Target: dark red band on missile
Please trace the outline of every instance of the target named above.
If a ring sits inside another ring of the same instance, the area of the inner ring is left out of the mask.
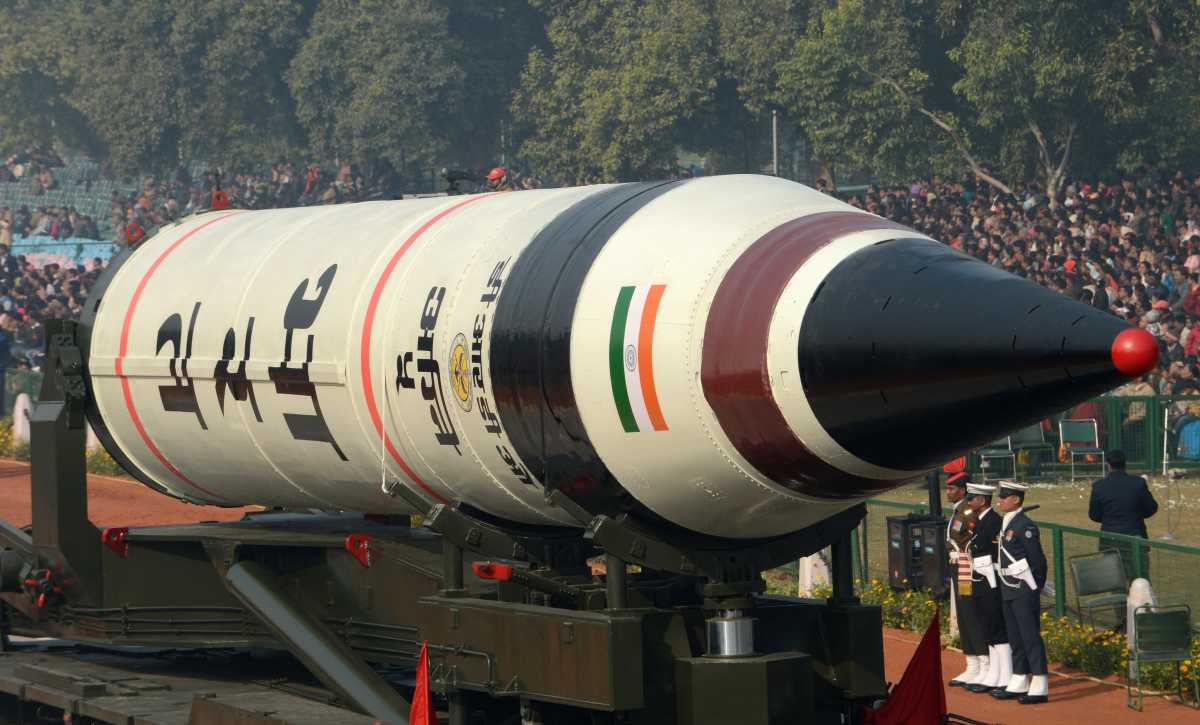
[[[183,243],[204,229],[236,214],[225,214],[208,220],[189,231],[169,245],[155,260],[144,274],[134,291],[124,317],[121,330],[117,357],[115,361],[115,373],[120,380],[124,401],[132,423],[147,447],[163,466],[182,482],[218,501],[227,502],[228,500],[190,479],[168,460],[151,438],[146,429],[135,406],[129,381],[124,374],[124,359],[127,355],[129,338],[134,314],[141,297],[150,280],[167,258]]]
[[[385,432],[383,421],[376,399],[371,368],[372,333],[378,306],[383,292],[391,275],[401,258],[423,234],[440,221],[457,210],[487,198],[488,194],[469,197],[443,209],[429,218],[408,237],[393,254],[376,283],[369,300],[360,338],[360,376],[364,399],[376,433],[380,436],[389,455],[410,479],[426,493],[440,503],[446,503],[447,499],[435,490],[406,462]]]
[[[859,212],[824,212],[801,217],[776,227],[754,243],[738,258],[720,284],[706,321],[701,374],[703,391],[723,430],[742,456],[766,477],[799,493],[825,499],[857,498],[890,488],[892,484],[845,473],[816,456],[793,434],[773,396],[767,359],[768,335],[775,308],[789,280],[816,251],[839,237],[864,230],[889,229],[912,233],[908,228],[882,218]]]

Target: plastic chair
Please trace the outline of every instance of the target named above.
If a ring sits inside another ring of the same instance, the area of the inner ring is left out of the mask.
[[[1143,693],[1140,680],[1140,669],[1143,662],[1181,662],[1192,658],[1191,646],[1192,638],[1191,611],[1188,605],[1155,606],[1148,604],[1138,607],[1134,612],[1134,630],[1131,650],[1133,677],[1127,679],[1127,707],[1142,711]],[[1200,682],[1191,677],[1193,686],[1193,695],[1196,701],[1191,707],[1200,709]],[[1182,677],[1177,664],[1177,692],[1184,703]],[[1138,703],[1134,706],[1133,689],[1136,681]]]
[[[1053,445],[1046,441],[1045,430],[1040,422],[1016,431],[1010,437],[1013,450],[1019,462],[1022,453],[1029,452],[1029,461],[1027,474],[1039,475],[1041,463],[1034,456],[1040,451],[1046,451],[1052,458],[1054,449]]]
[[[1094,614],[1097,609],[1110,609],[1114,612],[1124,612],[1128,597],[1127,582],[1123,561],[1118,551],[1105,550],[1094,554],[1072,557],[1069,562],[1075,593],[1076,608],[1082,619],[1086,619],[1092,626],[1096,626]],[[1112,625],[1119,624],[1120,619],[1117,615]]]
[[[1076,480],[1075,467],[1076,459],[1081,456],[1095,455],[1099,457],[1102,471],[1105,458],[1103,449],[1099,447],[1097,421],[1093,419],[1064,419],[1059,422],[1060,443],[1066,448],[1069,457],[1072,483]]]
[[[977,452],[983,472],[984,481],[988,479],[987,470],[990,466],[990,461],[1008,459],[1011,464],[1012,476],[1016,476],[1016,456],[1013,450],[1011,436],[1006,436],[991,443]]]

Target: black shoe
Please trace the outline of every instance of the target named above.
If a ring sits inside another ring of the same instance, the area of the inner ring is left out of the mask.
[[[998,688],[992,691],[992,696],[999,700],[1006,700],[1017,699],[1025,696],[1025,693],[1019,693],[1011,692],[1006,689]]]
[[[970,691],[976,693],[983,693],[991,690],[992,688],[990,686],[982,684],[971,684],[964,686]]]
[[[1040,704],[1048,702],[1048,695],[1032,695],[1024,694],[1017,699],[1019,703],[1024,705],[1033,704]]]
[[[965,682],[957,679],[953,679],[948,682],[949,687],[965,687],[968,685]]]

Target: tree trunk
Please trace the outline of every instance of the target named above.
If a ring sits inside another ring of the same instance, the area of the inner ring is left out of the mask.
[[[1029,126],[1032,134],[1037,142],[1045,179],[1045,192],[1049,203],[1053,208],[1057,203],[1057,196],[1065,176],[1077,124],[1073,123],[1069,126],[1067,137],[1062,147],[1061,155],[1055,160],[1048,142],[1037,123],[1030,121]]]
[[[938,128],[950,136],[957,150],[974,174],[976,178],[1007,194],[1012,194],[1011,188],[1001,180],[987,172],[970,151],[964,138],[952,125],[933,112],[917,103],[899,83],[891,79],[871,73],[877,80],[889,86],[915,110],[927,118]]]

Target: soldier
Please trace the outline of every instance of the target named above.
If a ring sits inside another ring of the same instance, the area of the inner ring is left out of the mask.
[[[965,503],[965,496],[969,486],[969,476],[965,472],[952,475],[946,482],[946,499],[954,505],[946,535],[947,546],[952,572],[952,586],[962,649],[967,661],[967,670],[949,681],[950,686],[964,686],[976,682],[981,672],[988,672],[988,649],[980,630],[971,594],[972,586],[970,564],[967,548],[974,533],[976,519],[974,510]]]
[[[1048,675],[1045,646],[1040,631],[1040,590],[1046,581],[1047,563],[1040,542],[1038,529],[1022,510],[1027,486],[1002,480],[998,496],[998,508],[1004,513],[998,545],[998,572],[1002,591],[1004,620],[1012,651],[1012,675],[1006,689],[992,694],[999,699],[1017,699],[1022,704],[1040,704],[1048,701]]]
[[[976,527],[967,552],[971,560],[972,582],[972,600],[981,635],[988,648],[988,669],[967,687],[973,692],[981,693],[1004,689],[1011,677],[1011,651],[1004,624],[1000,586],[994,567],[1002,517],[991,508],[994,485],[968,484],[966,502],[976,513]]]
[[[517,188],[513,183],[511,174],[508,169],[501,167],[494,167],[486,177],[484,188],[480,191],[491,191],[502,192],[513,191]]]

